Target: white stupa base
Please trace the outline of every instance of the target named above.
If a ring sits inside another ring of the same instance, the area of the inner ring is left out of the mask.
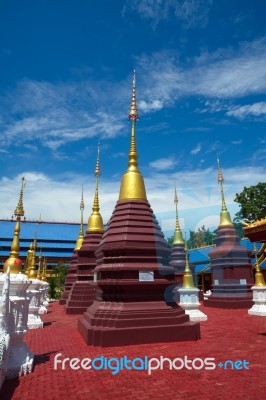
[[[40,315],[45,314],[47,313],[47,309],[44,305],[40,306],[39,310],[38,311],[38,312]]]
[[[199,296],[198,298],[199,289],[195,288],[188,289],[182,288],[178,289],[178,290],[180,294],[180,301],[179,306],[183,308],[184,309],[186,314],[189,315],[191,321],[206,321],[207,319],[207,315],[206,315],[198,309],[200,307]]]
[[[8,362],[7,375],[6,374],[7,379],[12,379],[32,372],[33,367],[34,355],[27,347],[26,343],[22,342],[12,345],[11,346],[10,353]]]
[[[34,312],[30,312],[28,316],[28,321],[27,323],[28,329],[38,329],[43,328],[43,322],[40,317],[38,313],[38,309],[37,308]]]
[[[208,319],[207,315],[200,311],[201,310],[195,309],[185,309],[185,313],[188,315],[189,315],[191,321],[206,321]],[[185,308],[181,305],[183,304],[178,304],[183,308]]]
[[[253,305],[251,309],[248,310],[248,314],[257,316],[266,317],[266,286],[254,286],[251,288],[253,292],[253,300],[255,304]]]

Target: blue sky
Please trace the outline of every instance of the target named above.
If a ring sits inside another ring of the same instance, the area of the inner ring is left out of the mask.
[[[265,180],[266,137],[265,132],[266,108],[266,6],[264,1],[226,0],[222,1],[200,0],[46,0],[0,1],[0,115],[1,217],[10,217],[17,202],[21,176],[26,175],[25,204],[26,218],[38,219],[41,213],[43,220],[78,221],[81,185],[84,184],[85,206],[85,220],[90,215],[94,191],[94,172],[97,143],[101,142],[101,165],[100,192],[101,211],[105,221],[109,219],[118,197],[121,176],[126,171],[130,129],[127,117],[131,96],[132,70],[137,70],[137,99],[140,117],[137,126],[137,143],[140,170],[144,176],[149,201],[167,235],[174,229],[174,214],[173,194],[176,181],[179,200],[179,213],[182,227],[188,230],[203,225],[215,228],[219,220],[220,194],[217,179],[216,156],[219,152],[225,183],[225,191],[228,207],[233,216],[238,209],[233,200],[235,193],[248,186]]]

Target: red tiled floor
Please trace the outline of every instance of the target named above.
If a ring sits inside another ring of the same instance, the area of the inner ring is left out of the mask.
[[[96,348],[85,345],[76,327],[78,316],[66,315],[63,310],[63,306],[53,303],[49,308],[49,314],[42,316],[46,324],[44,329],[28,331],[25,339],[29,347],[36,354],[36,363],[33,373],[14,380],[6,381],[0,393],[0,400],[31,400],[35,399],[46,400],[108,400],[112,399],[121,400],[135,399],[142,400],[159,399],[220,400],[224,399],[237,400],[253,400],[265,398],[266,388],[266,318],[249,316],[246,310],[226,310],[207,308],[201,308],[208,316],[208,321],[201,323],[201,340],[194,342],[182,342],[109,348]],[[182,358],[186,355],[191,359],[198,358],[214,357],[217,365],[219,361],[243,359],[249,362],[250,370],[223,370],[218,367],[214,370],[207,371],[203,370],[156,370],[149,376],[146,371],[134,371],[124,370],[113,376],[110,370],[104,370],[98,371],[72,370],[68,367],[64,370],[54,370],[53,365],[55,353],[62,353],[64,357],[93,358],[102,355],[108,357],[121,357],[126,355],[130,358],[149,356],[154,357]]]

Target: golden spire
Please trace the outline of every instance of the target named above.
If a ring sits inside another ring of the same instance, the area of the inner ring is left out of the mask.
[[[46,274],[47,264],[47,258],[44,258],[43,265],[43,270],[41,275],[41,279],[42,281],[46,281],[47,278]]]
[[[183,276],[183,288],[186,289],[191,289],[195,287],[194,285],[193,278],[190,268],[189,264],[188,255],[188,251],[186,243],[185,245],[186,263],[186,264]]]
[[[40,247],[39,261],[38,263],[37,278],[38,279],[40,280],[41,279],[41,275],[42,259],[42,247]]]
[[[255,242],[254,244],[254,252],[256,263],[255,283],[254,286],[266,286],[265,282],[264,277],[260,269],[260,268],[257,257],[257,250]]]
[[[95,171],[96,183],[94,201],[92,209],[93,211],[89,218],[88,222],[87,227],[86,233],[104,233],[103,222],[101,215],[99,211],[100,209],[99,205],[98,188],[98,182],[100,174],[100,147],[98,143],[97,157]]]
[[[34,241],[32,245],[32,249],[33,251],[32,253],[31,264],[29,265],[28,274],[27,274],[29,278],[35,278],[37,277],[36,264],[36,256],[37,242],[36,237],[35,235]]]
[[[173,241],[173,245],[180,244],[185,244],[182,234],[179,222],[178,213],[178,199],[177,195],[176,186],[175,187],[174,202],[176,206],[176,223],[174,237]]]
[[[233,226],[230,215],[229,211],[227,209],[225,201],[223,185],[224,180],[220,166],[220,162],[217,154],[218,175],[218,183],[220,184],[221,188],[222,206],[220,216],[220,225],[218,226],[224,227],[228,226],[231,227]]]
[[[138,169],[138,156],[136,148],[135,124],[138,119],[138,114],[136,100],[136,84],[135,69],[133,75],[132,98],[131,105],[128,117],[132,125],[131,129],[131,133],[130,150],[128,156],[129,157],[128,168],[125,174],[123,175],[120,188],[119,200],[147,200],[143,177],[142,176]]]
[[[20,246],[19,242],[20,226],[20,221],[22,216],[24,216],[23,200],[23,196],[25,185],[25,179],[26,178],[22,177],[21,189],[18,203],[16,208],[14,212],[14,214],[16,217],[16,224],[14,229],[14,233],[13,240],[11,245],[11,249],[9,258],[5,261],[4,266],[4,272],[7,272],[8,266],[10,267],[10,273],[15,274],[21,272],[22,268],[22,263],[20,259],[19,258],[19,252]]]
[[[83,190],[83,186],[82,184],[82,189],[81,200],[80,204],[81,218],[79,234],[78,238],[76,242],[75,251],[80,249],[83,243],[84,238],[83,225],[83,213],[84,207]]]

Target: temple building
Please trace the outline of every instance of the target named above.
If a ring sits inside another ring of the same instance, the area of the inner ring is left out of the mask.
[[[184,310],[179,307],[174,301],[175,275],[175,269],[169,265],[170,249],[148,202],[143,178],[138,168],[138,157],[136,147],[135,127],[138,116],[136,101],[135,73],[134,72],[132,100],[128,118],[132,123],[128,168],[121,181],[119,198],[112,215],[107,228],[96,251],[97,266],[94,271],[95,279],[97,284],[96,299],[83,315],[78,319],[78,329],[87,344],[95,346],[117,346],[133,344],[164,342],[186,340],[196,340],[200,338],[200,327],[198,323],[190,322]]]
[[[215,240],[216,246],[209,252],[211,275],[212,284],[211,288],[212,294],[204,303],[205,306],[224,308],[247,308],[252,306],[252,297],[251,288],[253,281],[252,266],[250,262],[251,257],[251,253],[240,244],[240,239],[237,234],[236,230],[233,225],[230,214],[226,206],[223,187],[223,177],[220,166],[219,159],[217,159],[218,165],[218,182],[221,187],[222,207],[220,215],[220,224],[217,231],[217,235]]]
[[[65,308],[66,313],[73,314],[80,314],[85,311],[93,302],[95,298],[95,285],[93,282],[94,276],[92,272],[96,266],[96,259],[95,252],[101,240],[104,230],[102,217],[100,213],[98,189],[98,183],[100,172],[99,145],[95,171],[96,183],[94,201],[91,214],[88,220],[86,235],[79,249],[77,249],[77,260],[75,265],[76,271],[76,275],[75,280],[70,290],[66,301]],[[73,280],[73,268],[70,272]]]

